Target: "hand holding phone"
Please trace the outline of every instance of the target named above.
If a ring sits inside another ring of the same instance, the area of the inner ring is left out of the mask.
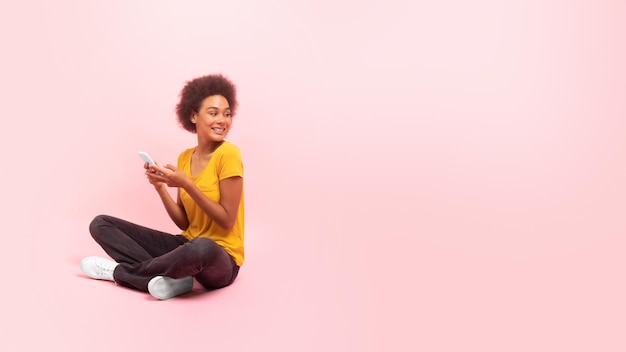
[[[155,166],[157,165],[148,153],[140,151],[138,153],[141,159],[146,163],[148,163],[148,166]],[[163,176],[163,173],[159,172],[157,172],[158,175]]]
[[[138,153],[140,157],[143,161],[147,163],[151,166],[156,164],[153,160],[148,153],[140,151]]]

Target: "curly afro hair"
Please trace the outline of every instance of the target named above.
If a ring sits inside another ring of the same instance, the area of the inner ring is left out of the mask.
[[[180,94],[180,101],[176,107],[176,114],[181,127],[190,132],[196,133],[196,125],[190,121],[193,114],[198,112],[204,99],[210,96],[217,95],[222,95],[228,101],[231,112],[231,116],[235,116],[236,110],[238,103],[236,97],[236,86],[227,78],[220,74],[213,74],[199,77],[187,82]]]

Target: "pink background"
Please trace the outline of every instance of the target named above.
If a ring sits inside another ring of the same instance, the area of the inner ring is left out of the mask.
[[[188,349],[250,351],[626,351],[625,218],[626,180],[626,1],[588,1],[265,1],[0,1],[0,95],[3,204],[0,305],[1,351],[167,351]],[[92,217],[103,212],[163,230],[175,231],[151,186],[146,183],[137,150],[146,150],[160,163],[174,163],[179,152],[195,143],[195,137],[177,127],[173,110],[185,81],[213,72],[222,72],[237,82],[241,106],[229,139],[242,149],[246,170],[246,262],[234,286],[206,294],[197,285],[191,295],[162,302],[140,293],[83,277],[77,265],[83,256],[105,254],[87,232]]]

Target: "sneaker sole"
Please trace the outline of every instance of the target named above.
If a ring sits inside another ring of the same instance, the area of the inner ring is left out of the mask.
[[[193,277],[190,276],[185,278],[175,279],[163,276],[157,276],[150,280],[148,287],[148,292],[154,297],[161,300],[165,300],[190,292],[193,287]]]

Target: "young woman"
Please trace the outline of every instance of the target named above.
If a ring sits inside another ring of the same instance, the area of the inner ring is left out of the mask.
[[[237,106],[236,87],[229,79],[218,73],[197,78],[188,82],[182,90],[176,111],[180,126],[197,135],[197,145],[182,152],[179,156],[177,166],[169,165],[163,166],[144,164],[145,172],[149,183],[153,185],[172,221],[182,230],[182,234],[169,234],[105,215],[95,217],[89,228],[94,239],[114,261],[98,256],[84,258],[80,265],[82,271],[91,278],[114,281],[120,285],[147,292],[159,299],[168,299],[191,291],[194,277],[206,289],[216,289],[230,285],[235,279],[244,260],[244,218],[243,165],[239,149],[225,139],[231,127]],[[167,190],[167,186],[178,188],[177,199],[173,199]]]

